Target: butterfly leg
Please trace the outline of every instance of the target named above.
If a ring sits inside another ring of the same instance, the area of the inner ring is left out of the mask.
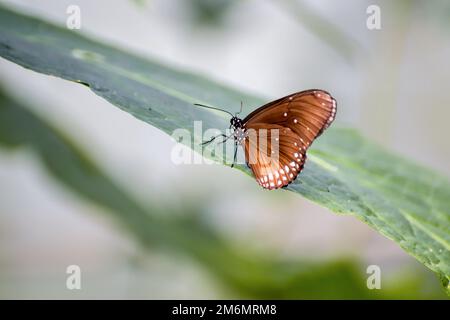
[[[233,168],[235,163],[236,163],[237,156],[237,152],[238,146],[237,142],[235,142],[234,155],[233,160],[233,164],[232,162],[231,168]]]
[[[226,136],[224,135],[226,138],[219,142],[218,144],[225,143],[226,141],[232,137],[234,136],[232,135]]]
[[[210,139],[210,140],[202,142],[203,143],[199,144],[203,146],[208,144],[215,140],[215,139],[219,137],[223,137],[227,138],[229,137],[224,134],[220,134],[220,135],[215,136]]]

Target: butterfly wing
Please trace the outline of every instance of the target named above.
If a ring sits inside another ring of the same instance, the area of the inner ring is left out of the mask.
[[[247,163],[252,170],[258,183],[265,188],[274,189],[285,186],[294,181],[303,168],[306,158],[306,150],[311,144],[334,120],[336,112],[336,101],[330,94],[322,90],[314,89],[293,94],[269,103],[252,112],[243,121],[245,129],[249,134],[244,141],[245,154]],[[270,129],[278,129],[277,151]],[[263,140],[259,135],[267,130]],[[250,137],[254,131],[257,139]],[[278,150],[278,158],[273,156]]]
[[[305,152],[299,151],[301,144],[299,143],[298,135],[288,128],[278,125],[263,123],[257,123],[247,130],[248,135],[244,142],[244,147],[247,164],[251,169],[258,183],[263,187],[269,189],[274,189],[282,187],[294,181],[303,168],[306,158]],[[273,129],[278,129],[276,137],[272,137]],[[273,139],[278,139],[275,144]]]

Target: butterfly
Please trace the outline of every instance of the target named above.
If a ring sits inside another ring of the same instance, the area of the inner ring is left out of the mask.
[[[236,160],[238,144],[244,148],[246,162],[260,186],[270,190],[284,187],[293,182],[303,169],[307,158],[306,152],[312,143],[335,119],[337,107],[336,101],[328,92],[318,89],[312,89],[292,94],[266,104],[258,108],[242,119],[236,116],[240,113],[233,114],[228,111],[200,104],[195,105],[227,112],[231,115],[230,123],[231,135],[220,134],[201,144],[206,145],[219,137],[223,137],[222,143],[232,137],[235,145],[233,167]]]

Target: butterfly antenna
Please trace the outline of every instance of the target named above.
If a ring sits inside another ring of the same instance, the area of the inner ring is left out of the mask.
[[[233,114],[230,112],[229,111],[218,108],[213,107],[201,104],[195,103],[194,104],[194,105],[206,108],[215,110],[220,111],[227,113],[233,117]]]
[[[236,113],[235,112],[235,116],[239,115],[242,111],[243,109],[243,102],[241,101],[240,107],[240,111]]]

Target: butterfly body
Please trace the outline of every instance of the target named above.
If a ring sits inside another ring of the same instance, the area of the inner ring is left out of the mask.
[[[245,140],[247,137],[247,133],[244,125],[242,119],[239,118],[235,116],[230,120],[230,124],[232,131],[233,129],[233,136],[235,140],[238,144],[242,144]]]
[[[337,108],[336,101],[328,92],[318,89],[312,89],[295,93],[266,104],[255,110],[243,119],[231,114],[230,127],[233,131],[232,137],[235,143],[234,163],[236,159],[237,148],[239,144],[244,148],[246,162],[252,171],[256,180],[263,188],[271,190],[284,187],[293,182],[303,169],[306,159],[306,152],[314,140],[332,123],[335,118]],[[207,142],[212,142],[214,138]]]

